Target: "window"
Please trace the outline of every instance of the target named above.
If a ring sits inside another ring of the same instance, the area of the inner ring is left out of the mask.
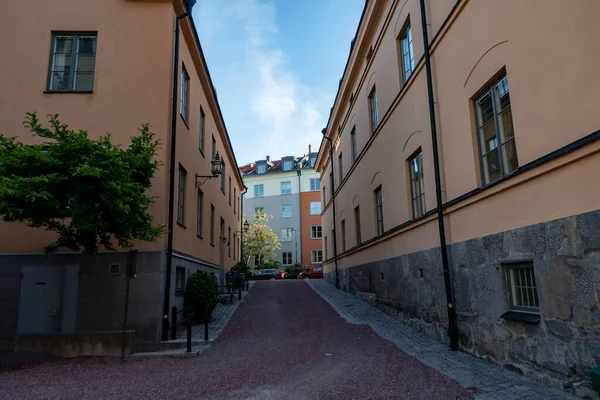
[[[228,257],[231,257],[231,250],[232,246],[231,239],[231,227],[228,227],[228,240],[227,244],[228,252]]]
[[[210,244],[213,245],[214,245],[214,233],[215,213],[215,209],[214,205],[211,204],[210,213],[210,233],[209,231],[210,239]]]
[[[403,30],[399,38],[400,45],[400,49],[402,72],[402,79],[403,83],[406,83],[410,77],[414,69],[414,59],[412,37],[412,32],[410,22],[409,22]]]
[[[262,214],[264,212],[264,208],[262,207],[255,207],[254,209],[254,213],[257,214]],[[255,219],[257,219],[256,216]]]
[[[374,191],[375,201],[376,214],[377,228],[377,233],[380,237],[384,232],[384,225],[383,204],[383,200],[382,187],[380,186]]]
[[[310,215],[320,215],[322,210],[321,203],[319,202],[310,202]]]
[[[212,138],[211,159],[212,160],[216,159],[215,158],[216,152],[216,141],[213,134]]]
[[[234,202],[233,211],[235,215],[237,213],[236,209],[237,211],[237,191],[235,187],[234,190],[234,196],[233,194],[234,200]]]
[[[260,264],[261,258],[262,257],[258,254],[256,254],[254,260],[254,264],[255,266],[259,266],[261,263]]]
[[[338,158],[338,163],[340,184],[341,184],[344,175],[343,174],[343,163],[342,154],[341,152]],[[339,185],[338,186],[339,188]]]
[[[356,241],[357,246],[361,244],[362,242],[361,237],[360,216],[360,210],[358,205],[354,210],[355,221]]]
[[[414,219],[421,217],[425,213],[424,192],[423,170],[422,159],[422,153],[420,150],[409,159],[410,185],[411,191],[412,213]]]
[[[287,182],[281,182],[281,194],[291,194],[291,182],[289,181],[285,181]]]
[[[109,274],[111,274],[118,275],[120,272],[120,264],[116,263],[114,264],[110,264],[109,267]]]
[[[181,76],[181,88],[180,109],[180,113],[184,121],[188,124],[189,108],[189,99],[190,79],[185,67],[183,65]]]
[[[326,203],[326,188],[327,187],[323,186],[322,191],[322,200],[324,206]]]
[[[293,229],[294,228],[285,228],[281,229],[281,241],[283,242],[287,242],[292,241]]]
[[[185,225],[185,192],[187,173],[185,169],[180,165],[179,166],[178,192],[177,205],[177,222],[182,225]]]
[[[202,238],[203,234],[202,224],[203,218],[203,193],[199,188],[197,194],[198,195],[197,200],[197,236],[201,238]]]
[[[322,263],[323,259],[323,254],[322,250],[312,250],[311,253],[311,263],[314,264]]]
[[[236,260],[237,244],[237,235],[238,234],[234,233],[233,238],[233,259]]]
[[[369,104],[371,124],[371,133],[375,132],[378,126],[378,111],[377,104],[376,89],[374,85],[373,88],[369,96],[368,101],[369,99]]]
[[[346,235],[345,224],[345,220],[342,220],[341,223],[341,227],[342,245],[342,251],[345,251],[346,249]]]
[[[293,263],[292,258],[292,252],[283,252],[282,255],[282,264],[285,265],[290,265]]]
[[[176,266],[175,288],[175,292],[176,294],[180,294],[184,292],[185,288],[186,280],[186,271],[185,267]]]
[[[229,177],[228,182],[228,199],[229,205],[231,205],[231,201],[232,195],[231,191],[232,187],[232,182],[231,177]]]
[[[310,178],[310,190],[313,191],[319,191],[320,187],[320,182],[319,178]]]
[[[318,239],[322,238],[322,226],[320,225],[314,225],[316,226],[311,226],[311,239]]]
[[[518,162],[515,143],[508,82],[506,75],[494,84],[482,95],[475,101],[476,119],[480,149],[481,165],[484,185],[491,183],[515,171],[518,167]]]
[[[313,168],[314,168],[315,163],[316,161],[316,157],[310,157],[310,167]]]
[[[517,263],[506,264],[507,280],[508,284],[511,310],[522,311],[526,312],[539,313],[539,304],[537,288],[535,280],[534,268],[532,262],[521,262]]]
[[[225,193],[225,176],[226,166],[223,161],[222,165],[221,182],[221,189],[223,193],[224,195]]]
[[[352,162],[355,162],[357,158],[358,154],[357,150],[356,133],[356,126],[353,126],[352,130],[351,131],[351,142],[352,158]]]
[[[78,35],[74,34],[53,34],[52,39],[47,88],[48,91],[76,92],[81,91],[92,91],[94,79],[96,47],[97,35],[93,34]]]
[[[257,197],[263,197],[264,195],[264,185],[262,184],[256,184],[258,185],[254,185],[254,196]]]
[[[202,107],[200,105],[200,120],[199,141],[199,149],[204,155],[205,141],[205,114],[203,111]]]
[[[283,162],[283,171],[289,171],[293,169],[293,161],[291,160],[287,160]]]
[[[262,174],[266,173],[266,166],[265,164],[261,164],[257,166],[257,172],[258,174]]]
[[[328,257],[328,244],[327,237],[324,237],[324,256],[326,260]]]
[[[281,218],[288,218],[292,217],[292,206],[290,205],[282,205],[281,208]]]

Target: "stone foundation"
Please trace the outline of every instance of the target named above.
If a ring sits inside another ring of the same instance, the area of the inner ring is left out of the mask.
[[[582,391],[587,392],[591,369],[600,364],[600,210],[588,213],[547,222],[453,244],[448,246],[455,303],[458,315],[460,346],[463,351],[499,363],[514,371],[534,376],[546,383],[556,386],[581,386]],[[357,266],[340,271],[340,284],[343,289],[353,293],[417,330],[441,342],[449,343],[447,332],[448,322],[443,272],[439,247]],[[507,320],[500,317],[510,308],[505,262],[529,259],[533,263],[540,307],[540,322],[532,324]],[[330,272],[326,277],[331,283],[336,279]]]

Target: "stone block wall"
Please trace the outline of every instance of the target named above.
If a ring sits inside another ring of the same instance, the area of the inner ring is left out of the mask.
[[[449,245],[452,281],[458,320],[461,350],[491,360],[518,372],[532,375],[550,385],[570,385],[574,382],[589,380],[590,369],[600,364],[600,210]],[[439,248],[427,250],[351,267],[340,272],[341,287],[368,301],[417,330],[441,342],[449,343],[447,332],[448,321],[443,273]],[[505,262],[520,261],[533,261],[540,308],[540,323],[534,324],[506,320],[500,317],[510,308]],[[336,278],[330,273],[325,277],[331,282]]]

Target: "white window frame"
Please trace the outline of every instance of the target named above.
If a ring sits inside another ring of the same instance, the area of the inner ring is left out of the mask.
[[[321,250],[312,250],[311,253],[311,263],[314,264],[319,264],[323,262],[323,251]]]
[[[323,235],[322,234],[322,225],[311,225],[311,239],[322,239]]]
[[[281,193],[283,195],[293,194],[292,193],[292,188],[291,181],[284,181],[280,183]]]
[[[287,160],[283,161],[283,171],[291,171],[293,168],[293,160]]]
[[[254,197],[264,197],[264,184],[255,184],[254,187]]]
[[[292,212],[292,205],[290,204],[285,204],[281,206],[281,218],[291,218],[293,213]]]
[[[293,264],[292,253],[291,251],[285,251],[287,252],[282,252],[282,265],[291,265]]]
[[[310,202],[310,215],[321,215],[322,210],[322,206],[321,202],[317,201],[315,202]],[[315,208],[317,208],[318,206],[318,212],[315,212]]]
[[[310,191],[320,191],[320,179],[318,178],[310,178]],[[313,183],[317,182],[316,183],[316,184]]]

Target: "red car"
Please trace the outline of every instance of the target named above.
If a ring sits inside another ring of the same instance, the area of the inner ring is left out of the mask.
[[[323,279],[323,266],[318,266],[308,271],[302,271],[298,276],[299,279]]]

